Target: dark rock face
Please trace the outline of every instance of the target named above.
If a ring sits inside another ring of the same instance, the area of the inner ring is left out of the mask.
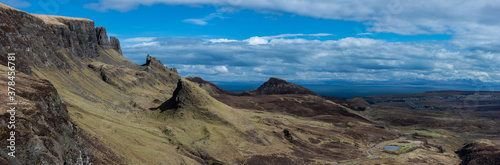
[[[110,44],[111,48],[115,50],[119,53],[122,54],[121,46],[120,45],[120,41],[116,38],[111,36],[110,39]]]
[[[93,20],[54,16],[34,15],[8,7],[0,8],[0,39],[0,55],[0,64],[7,65],[6,53],[16,53],[18,65],[17,70],[27,74],[32,75],[31,66],[55,66],[59,69],[70,69],[66,62],[61,60],[61,50],[69,52],[80,57],[85,57],[94,58],[99,56],[99,50],[104,49],[112,49],[107,37],[106,30],[101,27],[95,28]],[[115,50],[120,48],[119,41],[115,38],[113,41],[113,47]]]
[[[250,91],[250,93],[255,93],[259,95],[267,95],[278,94],[276,95],[285,94],[305,94],[316,95],[314,92],[304,87],[291,83],[287,82],[284,80],[278,78],[272,77],[270,79],[258,88],[253,91]]]
[[[108,37],[106,31],[107,30],[103,27],[96,27],[95,29],[96,33],[96,37],[98,42],[98,45],[105,49],[109,49],[110,47],[110,42],[108,41]]]
[[[32,76],[16,75],[16,82],[17,100],[18,104],[16,107],[16,126],[15,130],[16,134],[16,146],[15,158],[8,155],[6,149],[0,150],[0,164],[55,164],[59,165],[66,164],[89,164],[89,151],[84,147],[81,139],[78,134],[78,127],[69,116],[66,106],[62,102],[55,88],[49,81],[31,77]],[[0,139],[8,139],[11,130],[7,128],[6,124],[9,120],[11,114],[3,111],[0,117],[2,130],[0,134]],[[6,76],[0,76],[0,83],[6,84],[8,80]],[[0,99],[2,103],[8,102],[7,95],[1,95]],[[7,146],[8,142],[5,140],[1,140],[0,145]],[[9,109],[5,104],[0,104],[1,109]],[[0,71],[0,74],[5,75],[6,71]],[[7,92],[3,89],[0,89],[1,92]]]
[[[157,60],[156,57],[153,57],[148,54],[146,60],[146,64],[145,62],[144,66],[163,66],[161,62],[162,61]]]
[[[16,88],[18,104],[16,115],[16,157],[7,156],[7,149],[0,150],[0,164],[87,164],[91,155],[84,145],[78,127],[69,116],[66,108],[53,85],[48,81],[29,76],[36,74],[31,70],[48,70],[56,72],[67,73],[71,76],[70,71],[74,68],[88,67],[77,58],[97,58],[101,49],[110,49],[109,43],[101,43],[99,39],[108,39],[105,30],[96,30],[93,21],[86,19],[38,15],[29,14],[0,4],[0,61],[0,68],[7,64],[7,53],[16,53]],[[0,113],[0,131],[0,139],[7,139],[9,135],[4,132],[10,115],[4,111]],[[7,84],[8,79],[4,76],[0,76],[0,83]],[[0,95],[0,103],[7,103],[6,95]],[[0,145],[7,146],[7,141],[1,140]],[[7,75],[4,70],[0,69],[0,75]],[[1,104],[0,108],[7,109],[6,104]],[[4,87],[0,92],[7,93]],[[120,43],[116,39],[115,43]],[[25,72],[27,75],[20,74]]]
[[[99,45],[96,43],[97,39],[95,36],[94,26],[94,22],[90,21],[78,20],[68,20],[63,18],[59,18],[59,21],[65,24],[67,26],[56,26],[52,25],[48,27],[49,31],[52,30],[53,34],[57,39],[60,43],[53,43],[58,45],[57,49],[69,48],[73,54],[77,55],[81,57],[89,57],[93,58],[98,56]],[[49,33],[47,34],[41,31],[45,35],[51,34]],[[38,47],[35,47],[31,49],[38,49]]]
[[[480,141],[476,141],[474,142],[465,144],[460,150],[456,151],[456,152],[462,160],[462,161],[461,165],[496,165],[500,164],[500,146],[496,146],[493,144],[489,142]]]

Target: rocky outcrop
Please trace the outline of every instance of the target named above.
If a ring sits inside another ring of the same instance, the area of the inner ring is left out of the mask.
[[[462,160],[462,161],[461,165],[487,165],[500,164],[500,146],[497,146],[491,143],[491,141],[487,140],[479,140],[469,143],[465,144],[461,149],[456,151],[456,152]]]
[[[177,80],[181,78],[174,69],[169,69],[166,67],[158,60],[154,57],[147,55],[146,64],[141,66],[136,69],[125,67],[116,66],[111,64],[107,64],[102,62],[94,62],[88,65],[93,71],[98,72],[102,80],[107,83],[117,87],[121,90],[126,91],[131,91],[134,87],[147,85],[150,86],[155,86],[159,85],[168,86],[176,83]]]
[[[184,79],[179,79],[177,85],[177,86],[173,93],[171,98],[158,107],[158,109],[164,110],[184,108],[191,107],[204,107],[213,104],[213,100],[209,99],[210,96],[199,88],[195,87],[195,84],[191,82]]]
[[[247,93],[259,95],[273,95],[292,94],[301,94],[316,95],[314,92],[304,87],[291,83],[285,81],[285,80],[273,77],[270,78],[270,79],[258,88],[254,90],[245,92]]]
[[[9,145],[9,141],[5,140],[10,138],[10,131],[15,130],[15,157],[9,156],[6,149],[0,150],[0,164],[52,164],[56,165],[71,164],[88,164],[90,159],[88,150],[84,147],[81,139],[78,134],[79,128],[69,116],[66,106],[62,102],[54,86],[48,81],[20,74],[16,74],[16,104],[15,119],[16,125],[15,129],[8,129],[7,124],[12,118],[10,113],[5,111],[1,111],[0,120],[1,125],[0,134],[0,145],[5,147]],[[0,95],[0,102],[5,103],[10,102],[6,95]],[[7,84],[8,79],[4,76],[0,76],[0,84]],[[1,109],[10,109],[6,104],[0,104]],[[5,75],[8,73],[0,69],[0,74]],[[0,92],[6,93],[5,88],[1,88]]]
[[[146,58],[146,63],[142,66],[163,66],[161,62],[162,61],[157,60],[156,57],[153,57],[148,54]]]
[[[120,45],[120,41],[116,38],[112,36],[110,38],[110,44],[111,48],[118,52],[118,53],[122,54],[121,46]]]
[[[110,43],[108,40],[108,35],[107,37],[106,29],[103,27],[96,27],[95,29],[96,33],[96,37],[98,42],[98,45],[105,49],[107,49],[111,48]]]

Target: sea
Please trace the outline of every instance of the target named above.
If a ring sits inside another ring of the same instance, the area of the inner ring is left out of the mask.
[[[331,96],[349,99],[358,96],[364,97],[366,96],[388,94],[405,94],[422,93],[428,91],[453,90],[464,91],[487,91],[492,89],[481,86],[458,85],[446,86],[439,86],[417,85],[405,85],[403,86],[385,85],[325,85],[297,84],[302,86],[311,90],[320,95],[327,96]],[[241,92],[247,90],[252,90],[257,88],[262,84],[254,83],[217,83],[218,86],[226,90],[234,92]]]

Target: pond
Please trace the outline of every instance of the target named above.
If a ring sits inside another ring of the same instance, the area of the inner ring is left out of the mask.
[[[386,145],[382,147],[382,150],[389,151],[397,151],[401,149],[403,147],[399,145]]]

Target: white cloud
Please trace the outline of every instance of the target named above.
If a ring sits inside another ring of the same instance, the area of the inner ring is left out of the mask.
[[[384,42],[384,41],[372,39],[364,38],[359,38],[347,37],[349,38],[345,38],[338,40],[339,44],[339,46],[344,47],[367,47],[376,44],[383,44]]]
[[[199,25],[207,25],[209,21],[215,18],[223,19],[227,19],[226,18],[225,16],[224,18],[222,13],[212,13],[202,18],[196,19],[187,19],[183,20],[183,22]]]
[[[184,72],[184,74],[191,75],[207,74],[211,75],[215,74],[228,73],[229,71],[227,67],[225,66],[216,66],[198,65],[180,65],[178,69],[177,67],[178,70],[183,70]]]
[[[325,33],[319,33],[317,34],[309,34],[308,36],[318,37],[327,36],[331,36],[335,34]]]
[[[372,33],[357,33],[359,34],[355,34],[358,35],[372,35]]]
[[[248,44],[253,45],[257,45],[266,44],[268,43],[268,39],[264,37],[260,37],[254,36],[256,37],[252,37],[244,41],[248,42]]]
[[[142,42],[142,43],[131,45],[124,45],[123,48],[133,48],[142,47],[146,47],[159,46],[159,42]]]
[[[182,21],[184,22],[198,25],[204,25],[208,24],[205,20],[201,19],[186,19]]]
[[[138,37],[134,38],[129,38],[122,41],[123,42],[148,42],[152,41],[156,39],[156,37]]]
[[[281,40],[285,38],[296,37],[306,36],[317,37],[330,36],[334,34],[325,33],[311,34],[305,34],[299,33],[301,34],[283,34],[272,36],[261,36],[263,37],[255,36],[250,38],[244,41],[248,42],[248,44],[253,45],[257,45],[266,44],[270,42],[272,43],[289,42],[289,43],[294,42],[300,42],[305,40],[303,39],[296,39],[288,40],[290,39],[283,40]]]
[[[196,76],[215,79],[219,81],[243,81],[265,79],[272,76],[296,80],[347,80],[351,81],[366,80],[377,80],[422,79],[432,80],[475,79],[494,82],[500,80],[499,67],[495,61],[500,60],[500,53],[480,50],[459,49],[455,47],[451,47],[445,43],[421,42],[389,42],[382,40],[363,38],[344,38],[336,40],[328,40],[324,41],[300,38],[275,38],[269,37],[254,37],[244,40],[227,42],[223,39],[216,39],[158,38],[153,41],[158,43],[147,42],[125,47],[123,51],[125,57],[141,64],[148,53],[164,62],[170,67],[176,67],[182,76]],[[258,47],[249,43],[260,44]],[[293,36],[288,34],[276,36]]]
[[[226,66],[215,66],[214,69],[219,72],[225,73],[229,72]]]
[[[359,30],[358,34],[379,33],[394,33],[404,35],[435,34],[450,34],[453,38],[451,43],[455,44],[461,48],[466,49],[485,49],[499,51],[500,43],[500,9],[500,4],[498,0],[478,0],[474,1],[466,0],[443,0],[439,1],[429,0],[412,1],[400,0],[377,1],[339,0],[334,1],[318,0],[256,0],[252,1],[234,0],[152,0],[145,1],[138,0],[101,0],[97,3],[86,4],[85,7],[100,11],[115,10],[124,12],[135,9],[141,5],[149,6],[157,4],[178,5],[189,5],[193,6],[210,5],[221,7],[220,12],[229,12],[239,9],[250,9],[258,12],[275,13],[286,13],[317,18],[328,19],[353,21],[365,23],[366,27],[355,27]],[[207,25],[207,21],[216,17],[208,15],[207,17],[198,19],[187,19],[185,22],[201,25]]]
[[[221,43],[234,42],[238,42],[238,40],[232,40],[223,38],[221,39],[208,39],[207,41],[211,42],[212,43]]]

